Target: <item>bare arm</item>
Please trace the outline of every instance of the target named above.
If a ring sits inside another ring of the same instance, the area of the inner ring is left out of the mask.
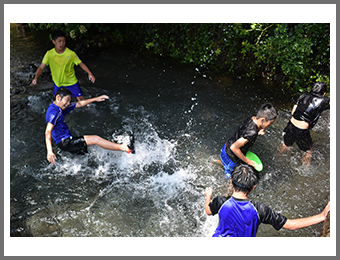
[[[76,108],[82,107],[94,102],[100,102],[104,101],[110,98],[106,95],[101,95],[101,96],[89,99],[78,101],[76,104]]]
[[[243,161],[249,165],[254,166],[255,166],[255,163],[247,158],[245,156],[240,149],[243,146],[248,142],[248,140],[242,137],[237,140],[237,141],[232,144],[230,148],[236,156],[240,158]]]
[[[52,163],[53,166],[55,163],[56,156],[55,155],[53,152],[52,145],[52,138],[51,133],[54,127],[54,125],[53,124],[49,122],[46,127],[45,134],[45,140],[47,152],[47,160]]]
[[[291,110],[291,115],[293,115],[297,107],[296,103],[293,107],[292,112]]]
[[[39,77],[42,73],[44,69],[46,66],[46,64],[45,63],[41,63],[41,64],[37,70],[34,78],[32,82],[33,85],[36,85],[37,83],[37,81]]]
[[[206,188],[205,193],[206,198],[204,208],[205,206],[205,211],[207,215],[212,215],[212,213],[210,209],[209,205],[211,201],[212,193],[212,188],[208,187],[210,188]]]
[[[87,66],[87,65],[82,62],[80,63],[79,64],[79,65],[84,71],[88,73],[88,77],[91,82],[93,83],[95,82],[95,78],[94,76]]]
[[[310,217],[297,219],[288,219],[282,228],[290,230],[294,230],[310,226],[321,222],[325,220],[329,211],[330,211],[330,203],[329,201],[327,205],[321,213]]]

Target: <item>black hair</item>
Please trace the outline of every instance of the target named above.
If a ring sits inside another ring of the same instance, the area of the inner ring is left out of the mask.
[[[54,40],[55,40],[59,37],[65,37],[66,39],[65,33],[59,30],[54,30],[56,31],[53,31],[51,36],[53,41]]]
[[[235,191],[240,192],[246,193],[250,192],[253,188],[258,182],[259,178],[258,172],[251,166],[250,165],[241,163],[241,164],[237,165],[231,173],[231,177],[233,186]]]
[[[277,118],[278,114],[277,110],[276,109],[273,105],[274,104],[268,103],[264,103],[266,104],[262,104],[257,113],[256,117],[257,119],[261,118],[265,118],[266,121],[272,120]]]
[[[327,84],[323,82],[315,82],[310,92],[312,94],[318,95],[322,95],[326,93],[327,89]]]
[[[70,90],[66,88],[61,87],[61,88],[58,89],[55,94],[55,98],[57,95],[60,95],[61,99],[66,96],[70,95],[72,98],[72,94]]]

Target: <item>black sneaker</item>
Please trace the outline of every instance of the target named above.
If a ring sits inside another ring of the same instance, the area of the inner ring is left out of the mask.
[[[135,149],[134,144],[135,142],[134,135],[135,134],[131,133],[129,138],[130,140],[130,145],[129,143],[128,147],[131,151],[132,154],[135,154]]]

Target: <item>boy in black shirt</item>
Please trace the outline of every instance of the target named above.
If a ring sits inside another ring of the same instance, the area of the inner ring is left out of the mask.
[[[283,144],[279,151],[282,153],[288,151],[291,146],[296,142],[300,150],[304,151],[305,155],[302,160],[303,164],[309,165],[311,160],[312,154],[312,148],[313,142],[310,133],[310,131],[316,123],[319,117],[324,110],[330,109],[330,99],[325,96],[327,88],[326,83],[320,82],[316,82],[311,90],[310,94],[304,94],[300,96],[293,108],[291,112],[292,116],[285,129],[283,130],[284,138]]]
[[[232,172],[230,181],[233,188],[233,192],[232,196],[225,197],[223,196],[218,196],[211,201],[212,193],[212,188],[206,188],[205,193],[206,199],[204,207],[207,215],[219,214],[219,224],[212,237],[255,237],[259,226],[261,223],[270,224],[278,231],[282,228],[290,230],[298,229],[316,224],[325,220],[327,215],[330,210],[330,201],[321,213],[307,218],[292,219],[288,219],[284,216],[276,212],[261,202],[249,200],[247,196],[257,186],[258,180],[258,174],[253,168],[245,164],[237,165]]]
[[[242,162],[254,167],[254,162],[245,157],[245,155],[251,148],[255,142],[258,135],[265,135],[267,127],[271,126],[277,117],[277,111],[274,106],[270,103],[264,103],[260,108],[257,113],[256,117],[254,116],[247,119],[239,128],[229,140],[225,144],[221,150],[221,161],[217,160],[217,162],[221,163],[225,170],[226,177],[229,178],[231,173],[235,166]]]

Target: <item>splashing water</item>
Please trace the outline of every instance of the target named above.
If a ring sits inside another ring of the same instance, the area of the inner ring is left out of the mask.
[[[46,159],[46,149],[44,141],[45,121],[45,111],[52,99],[52,91],[48,84],[40,86],[43,91],[35,92],[20,103],[17,109],[11,109],[11,195],[11,236],[51,236],[184,237],[210,237],[218,223],[218,217],[206,216],[204,209],[204,188],[210,186],[214,188],[214,196],[225,194],[227,181],[222,168],[211,163],[211,158],[218,159],[221,147],[246,117],[253,115],[261,103],[278,100],[281,96],[249,82],[214,80],[194,68],[179,68],[167,65],[166,61],[151,61],[144,57],[138,58],[121,50],[106,51],[105,55],[98,54],[94,60],[87,62],[91,68],[100,63],[103,81],[94,85],[89,83],[83,74],[77,73],[86,97],[92,97],[107,93],[110,99],[72,112],[66,121],[74,135],[95,134],[119,143],[128,143],[130,131],[134,133],[136,154],[108,151],[96,146],[89,147],[89,153],[85,155],[74,155],[54,148],[57,158],[56,166],[49,165]],[[264,165],[260,182],[250,198],[262,201],[287,217],[309,216],[320,212],[327,201],[330,187],[330,144],[329,113],[324,113],[311,133],[314,143],[312,164],[307,169],[301,166],[301,153],[295,146],[289,155],[279,156],[278,149],[282,141],[282,130],[286,126],[290,111],[278,107],[280,111],[278,118],[265,135],[258,138],[252,150],[261,158]],[[267,225],[261,225],[257,236],[318,236],[322,227],[318,225],[296,231],[277,231]],[[39,64],[41,57],[37,55],[37,60],[33,62]]]

